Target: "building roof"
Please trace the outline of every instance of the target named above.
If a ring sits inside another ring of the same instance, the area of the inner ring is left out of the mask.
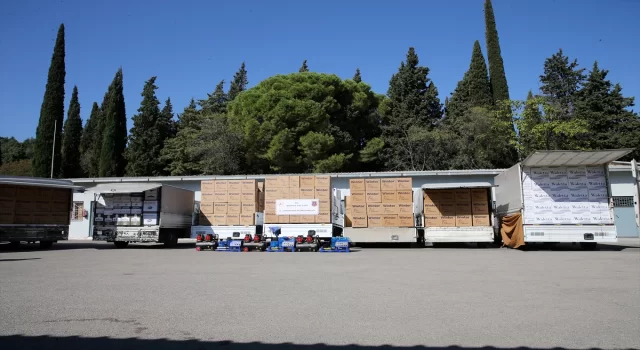
[[[12,176],[8,176],[0,175],[0,184],[8,185],[31,186],[43,187],[52,188],[71,189],[75,191],[84,191],[84,187],[74,185],[74,181],[57,179],[39,178],[34,177]]]
[[[580,166],[605,165],[617,160],[633,151],[632,149],[616,149],[614,150],[596,150],[590,151],[568,150],[557,150],[537,151],[529,155],[526,159],[521,162],[523,166],[530,167],[565,166]]]

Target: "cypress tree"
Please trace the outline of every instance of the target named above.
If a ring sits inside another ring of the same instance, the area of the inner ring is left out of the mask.
[[[80,114],[80,105],[78,99],[78,91],[77,86],[74,86],[73,91],[63,132],[62,145],[62,154],[61,177],[66,178],[75,178],[83,176],[82,169],[80,165],[81,158],[80,147],[83,129],[82,126],[82,120]]]
[[[353,78],[351,79],[357,83],[360,83],[362,81],[361,77],[361,73],[359,68],[357,68]]]
[[[236,74],[231,82],[229,91],[227,94],[228,101],[233,101],[241,92],[245,91],[248,83],[247,72],[245,68],[245,63],[243,62],[240,68]]]
[[[124,175],[126,164],[125,154],[127,139],[126,114],[125,103],[123,93],[123,73],[121,67],[117,72],[109,88],[106,98],[106,105],[102,105],[102,120],[104,128],[102,138],[102,144],[99,163],[99,177],[119,177]]]
[[[487,107],[493,105],[493,99],[491,93],[489,79],[486,65],[479,42],[475,41],[473,49],[471,61],[469,69],[464,75],[463,79],[458,84],[447,104],[447,118],[455,118],[460,116],[473,107]]]
[[[64,24],[61,24],[58,31],[50,66],[43,101],[41,107],[39,122],[36,133],[36,141],[34,147],[34,156],[32,162],[34,176],[39,177],[49,177],[53,171],[54,176],[59,175],[61,166],[61,136],[64,119],[64,88],[66,71],[65,68],[65,31]],[[54,149],[53,154],[53,169],[51,169],[52,151],[52,147]],[[54,143],[54,132],[55,134],[55,146]]]
[[[498,34],[496,26],[495,18],[491,0],[485,0],[484,9],[485,19],[487,51],[489,66],[490,81],[493,99],[496,102],[510,99],[509,94],[505,70],[500,47]]]
[[[89,119],[87,121],[83,130],[80,144],[81,160],[81,166],[85,175],[91,177],[97,177],[97,165],[98,163],[94,156],[95,154],[95,148],[96,144],[95,139],[98,138],[101,140],[97,133],[97,123],[99,122],[100,114],[100,109],[97,102],[93,102],[92,108]]]
[[[300,69],[299,68],[299,72],[308,72],[309,70],[308,66],[307,65],[307,60],[304,60],[302,65]]]

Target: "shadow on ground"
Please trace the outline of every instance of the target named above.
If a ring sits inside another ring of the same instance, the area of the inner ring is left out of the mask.
[[[54,243],[52,248],[42,249],[38,243],[29,244],[25,243],[16,246],[9,244],[0,244],[0,253],[20,252],[41,251],[57,251],[83,249],[106,250],[120,250],[116,248],[113,243],[102,242],[84,241],[75,242],[73,241],[62,242]],[[180,243],[176,246],[171,248],[164,247],[164,244],[129,244],[124,250],[148,250],[165,249],[169,250],[182,249],[195,249],[194,243]]]
[[[520,347],[512,348],[482,347],[467,347],[453,346],[443,347],[413,346],[409,347],[385,345],[379,346],[343,345],[309,344],[311,345],[290,343],[270,344],[257,342],[245,343],[240,343],[229,341],[172,340],[164,339],[140,339],[136,338],[114,339],[105,337],[97,338],[69,337],[35,336],[12,335],[10,336],[0,336],[0,343],[3,349],[10,350],[17,349],[21,350],[32,349],[42,350],[47,349],[89,349],[93,350],[110,349],[117,349],[122,350],[126,349],[139,350],[151,349],[155,350],[170,349],[214,349],[237,350],[275,350],[279,349],[290,350],[298,349],[303,350],[374,350],[379,349],[402,350],[524,350],[542,350],[541,348]],[[570,350],[569,349],[557,347],[543,350]]]

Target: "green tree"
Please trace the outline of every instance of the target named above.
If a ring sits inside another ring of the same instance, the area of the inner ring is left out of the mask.
[[[360,151],[376,133],[378,118],[376,114],[378,98],[366,84],[341,79],[334,75],[309,72],[304,74],[297,73],[286,75],[278,75],[267,79],[237,97],[229,109],[229,121],[231,130],[242,133],[243,142],[245,171],[255,173],[270,173],[336,171],[348,169],[357,166]]]
[[[447,117],[452,123],[456,123],[455,118],[460,116],[473,107],[489,107],[493,105],[493,101],[487,69],[485,61],[479,42],[475,41],[474,43],[470,66],[463,78],[457,85],[446,105]]]
[[[165,165],[160,156],[164,143],[168,136],[170,131],[170,119],[164,118],[159,107],[160,103],[156,96],[155,92],[158,88],[155,83],[157,77],[154,76],[146,81],[141,94],[142,100],[137,114],[133,116],[133,126],[130,131],[128,146],[126,150],[126,157],[127,161],[126,172],[127,176],[159,176],[164,174]]]
[[[2,148],[0,145],[0,165],[1,167],[3,163],[3,159]]]
[[[66,120],[64,126],[62,142],[62,154],[61,177],[66,178],[75,178],[82,177],[83,173],[81,165],[81,157],[80,146],[83,132],[82,121],[80,114],[80,104],[78,98],[78,91],[77,86],[74,86]]]
[[[242,147],[242,134],[229,128],[227,117],[224,115],[205,115],[202,119],[201,129],[194,134],[196,142],[189,149],[198,161],[198,166],[199,174],[206,175],[229,175],[240,174],[242,171],[242,154],[244,153]]]
[[[241,92],[245,91],[248,84],[247,72],[245,68],[245,63],[243,62],[239,70],[235,74],[233,80],[231,81],[230,88],[227,94],[228,101],[233,101]]]
[[[164,121],[161,123],[165,123],[169,126],[167,138],[171,138],[176,136],[177,130],[177,124],[174,118],[173,106],[169,97],[167,99],[164,106],[161,112],[161,119]],[[165,142],[166,144],[166,139]]]
[[[127,139],[126,112],[123,91],[123,73],[121,67],[117,72],[108,90],[106,101],[106,105],[103,104],[102,108],[104,128],[102,138],[102,145],[99,164],[99,177],[119,177],[124,175],[126,166],[125,154]]]
[[[362,81],[361,77],[361,73],[359,68],[357,68],[353,78],[351,79],[357,83],[360,83]]]
[[[98,159],[95,158],[96,153],[96,146],[97,144],[96,139],[102,140],[101,136],[98,132],[98,125],[101,114],[100,109],[96,101],[93,103],[89,119],[88,119],[82,132],[82,137],[80,143],[81,162],[81,167],[85,175],[92,177],[98,177]]]
[[[562,120],[569,120],[574,117],[575,105],[575,100],[585,78],[584,72],[585,68],[580,69],[576,59],[570,62],[568,57],[564,55],[561,48],[557,53],[546,59],[544,65],[544,74],[540,76],[541,87],[540,89],[545,99],[547,104],[554,108],[558,118]]]
[[[419,59],[412,46],[406,56],[406,62],[402,62],[397,73],[392,76],[387,94],[388,100],[381,111],[382,117],[382,140],[385,148],[380,154],[384,161],[387,168],[391,170],[427,170],[437,165],[436,152],[424,152],[438,145],[443,136],[433,129],[442,119],[442,105],[438,96],[437,88],[428,76],[429,68],[419,65]],[[376,140],[371,144],[379,146],[380,142]],[[368,153],[373,153],[374,149],[367,149]]]
[[[304,60],[300,69],[299,70],[300,73],[305,72],[309,72],[309,69],[307,65],[307,60]]]
[[[166,170],[171,176],[186,175],[197,175],[202,173],[201,171],[198,157],[192,152],[193,148],[196,144],[198,134],[202,128],[203,122],[202,113],[197,110],[197,106],[195,100],[191,99],[190,103],[178,117],[176,125],[176,136],[165,140],[165,146],[162,151],[162,159],[166,165]]]
[[[37,177],[48,177],[52,174],[57,177],[60,173],[61,161],[61,136],[64,119],[64,88],[66,71],[65,68],[65,31],[64,24],[61,24],[58,31],[50,66],[43,101],[41,107],[39,123],[36,132],[36,141],[34,149],[33,166],[33,174]],[[52,167],[52,148],[53,150],[53,170]]]
[[[484,7],[487,52],[489,67],[490,81],[493,99],[495,102],[502,101],[507,101],[510,99],[508,86],[501,51],[494,13],[491,0],[485,0]]]
[[[32,167],[32,163],[30,159],[26,159],[16,161],[7,163],[0,165],[0,175],[19,176],[33,176]]]
[[[623,97],[621,84],[613,84],[607,77],[609,70],[600,69],[596,61],[581,90],[577,93],[576,104],[576,116],[586,122],[589,130],[586,139],[590,148],[597,149],[632,148],[636,150],[627,159],[640,159],[640,116],[629,109],[634,106],[634,97]]]
[[[226,113],[228,100],[229,102],[228,95],[224,91],[224,79],[217,84],[214,91],[212,94],[207,94],[208,98],[204,100],[201,100],[197,103],[201,106],[203,113],[212,114],[222,114]]]

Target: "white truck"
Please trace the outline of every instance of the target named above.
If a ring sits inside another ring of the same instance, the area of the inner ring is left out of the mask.
[[[22,242],[39,242],[42,248],[50,248],[54,242],[68,239],[69,227],[71,217],[72,205],[72,192],[82,192],[84,188],[73,185],[72,181],[26,177],[0,176],[0,242],[9,242],[14,245],[18,245]],[[82,218],[84,213],[74,213]]]
[[[92,238],[96,241],[102,241],[113,242],[117,248],[124,248],[130,243],[164,243],[168,248],[177,245],[179,238],[189,238],[193,220],[194,204],[194,192],[189,190],[158,183],[111,183],[101,184],[86,190],[94,193]]]
[[[617,242],[617,233],[613,218],[610,184],[608,180],[608,164],[631,152],[627,148],[618,150],[576,151],[557,150],[553,151],[537,151],[495,178],[496,190],[496,211],[499,219],[512,215],[521,215],[522,229],[524,242],[561,243],[580,243],[585,248],[595,248],[598,242]]]

